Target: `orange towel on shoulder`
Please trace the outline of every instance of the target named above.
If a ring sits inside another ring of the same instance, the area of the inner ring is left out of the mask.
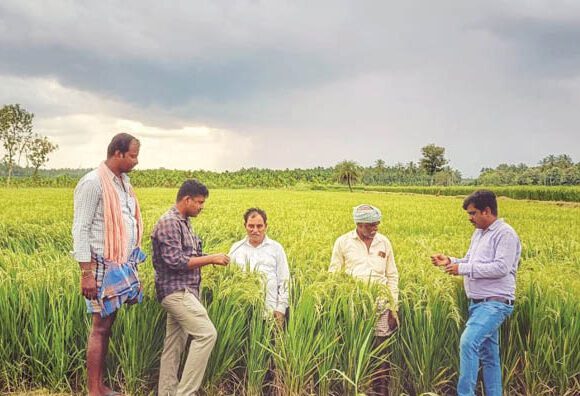
[[[111,172],[104,162],[99,165],[98,172],[101,183],[102,191],[105,233],[104,250],[104,258],[122,265],[128,260],[127,232],[123,219],[119,197],[110,176]],[[136,246],[140,248],[142,239],[143,227],[139,204],[132,187],[128,185],[124,187],[129,189],[129,194],[134,198],[135,204],[135,215],[137,223],[137,233]]]

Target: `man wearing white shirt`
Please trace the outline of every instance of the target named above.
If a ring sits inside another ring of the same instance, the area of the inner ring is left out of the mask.
[[[281,244],[267,237],[267,216],[264,210],[257,208],[250,208],[244,214],[244,224],[247,234],[246,238],[233,244],[229,253],[231,260],[243,268],[262,273],[265,279],[266,293],[265,305],[268,312],[272,312],[279,325],[283,325],[288,305],[288,288],[290,280],[290,274],[286,254]]]

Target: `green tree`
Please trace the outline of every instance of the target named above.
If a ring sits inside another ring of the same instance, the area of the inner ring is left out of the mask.
[[[13,171],[15,165],[17,165],[16,157],[26,151],[26,149],[32,137],[32,124],[33,114],[28,112],[18,104],[13,105],[6,105],[0,109],[0,139],[5,150],[5,154],[2,160],[7,169],[7,184],[9,184]]]
[[[352,192],[352,184],[356,183],[361,180],[362,174],[362,169],[357,163],[353,161],[348,161],[346,160],[339,163],[335,166],[335,172],[338,182],[348,185],[350,191]]]
[[[569,168],[574,166],[574,162],[570,156],[565,154],[555,155],[551,154],[543,158],[539,163],[542,171],[550,170],[551,168],[556,167],[563,169]]]
[[[550,154],[542,159],[539,163],[540,166],[542,171],[554,167],[556,162],[556,156],[552,154]]]
[[[516,182],[520,185],[539,185],[541,178],[541,172],[539,168],[529,168],[521,173],[517,178]]]
[[[461,174],[458,170],[454,170],[449,167],[447,167],[442,170],[434,175],[434,184],[444,186],[451,186],[459,184],[461,181]]]
[[[580,184],[580,163],[576,165],[568,168],[564,170],[562,178],[562,182],[563,184],[574,185]]]
[[[431,183],[432,185],[434,174],[442,170],[444,166],[448,163],[448,160],[444,158],[445,152],[445,147],[436,146],[435,144],[430,144],[423,147],[421,150],[423,157],[420,161],[420,165],[427,173],[431,178]]]
[[[47,163],[49,159],[48,155],[53,152],[58,148],[58,145],[51,142],[48,138],[44,136],[36,135],[34,139],[31,140],[28,146],[27,153],[27,158],[30,163],[34,169],[33,177],[37,177],[38,170],[40,167]]]
[[[543,172],[544,182],[545,185],[560,185],[562,180],[562,169],[556,166],[554,166],[550,168]]]

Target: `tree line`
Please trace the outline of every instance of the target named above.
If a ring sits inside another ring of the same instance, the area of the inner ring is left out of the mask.
[[[449,166],[449,161],[445,156],[445,147],[429,144],[421,148],[421,157],[418,162],[398,163],[390,166],[382,159],[377,159],[372,166],[362,166],[350,160],[341,161],[333,167],[319,167],[308,169],[292,169],[278,170],[254,168],[245,168],[235,171],[216,172],[203,170],[189,171],[158,169],[133,172],[134,183],[139,186],[159,186],[176,187],[186,178],[197,177],[211,187],[268,187],[272,188],[293,187],[302,184],[316,185],[345,184],[351,189],[355,185],[380,186],[446,186],[469,185],[580,185],[580,162],[576,163],[566,154],[546,156],[537,166],[502,164],[495,168],[483,168],[477,179],[464,179],[460,171]],[[89,169],[41,169],[49,160],[49,155],[59,148],[45,136],[33,132],[32,123],[34,115],[17,104],[3,106],[0,110],[0,138],[4,151],[0,166],[0,175],[8,185],[13,178],[19,178],[19,185],[56,186],[72,186]]]
[[[477,180],[480,184],[491,185],[542,185],[546,186],[563,185],[580,185],[580,162],[575,163],[570,156],[564,154],[560,155],[549,155],[542,159],[537,166],[529,166],[522,163],[517,165],[501,164],[494,168],[483,168]]]

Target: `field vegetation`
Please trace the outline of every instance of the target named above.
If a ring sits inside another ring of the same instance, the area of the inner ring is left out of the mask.
[[[512,192],[509,196],[513,198],[548,200],[580,200],[580,163],[575,163],[569,155],[550,155],[541,160],[538,166],[530,166],[523,164],[501,164],[494,168],[483,168],[477,179],[463,179],[460,171],[445,165],[449,162],[443,157],[445,148],[429,145],[422,148],[423,158],[417,163],[411,161],[405,164],[387,165],[385,161],[380,159],[370,166],[361,166],[355,162],[346,160],[338,163],[333,167],[318,167],[307,169],[288,169],[282,170],[253,168],[243,168],[235,171],[179,170],[158,169],[138,170],[132,174],[134,185],[141,187],[178,187],[185,178],[198,178],[213,188],[291,188],[308,186],[312,188],[335,188],[338,182],[350,186],[357,185],[361,188],[397,189],[430,188],[440,190],[449,187],[452,192],[456,188],[470,189],[474,186],[499,186]],[[85,169],[53,169],[25,168],[15,165],[13,172],[14,178],[11,183],[4,176],[11,173],[0,163],[0,185],[10,184],[19,187],[74,187],[79,178],[89,170]],[[568,191],[564,194],[557,193],[555,198],[549,191]],[[575,198],[570,198],[569,191],[574,191]],[[577,188],[564,188],[573,186]]]
[[[225,189],[272,189],[348,191],[349,187],[337,183],[334,171],[329,168],[316,168],[304,170],[298,169],[293,170],[245,169],[233,172],[225,172],[166,170],[135,170],[131,175],[133,185],[140,188],[153,188],[157,187],[178,188],[184,180],[191,178],[203,179],[207,187]],[[489,184],[479,185],[429,185],[429,176],[425,174],[419,180],[410,175],[399,175],[391,180],[374,181],[363,178],[360,184],[353,185],[351,189],[360,191],[401,192],[440,195],[467,195],[477,188],[489,188],[495,191],[497,195],[518,199],[552,201],[580,202],[580,185],[561,185],[557,186],[535,185],[507,185],[497,186]],[[10,186],[16,188],[54,187],[59,188],[73,188],[86,170],[63,170],[61,174],[53,173],[40,177],[17,177],[12,179]],[[5,178],[0,177],[0,186],[7,184]]]
[[[380,230],[392,240],[400,276],[400,307],[401,329],[384,348],[392,365],[391,394],[452,394],[457,378],[459,337],[465,320],[467,303],[460,279],[447,276],[429,263],[429,253],[441,251],[460,256],[467,250],[472,229],[461,207],[461,197],[357,192],[228,189],[211,191],[205,209],[193,223],[208,253],[228,251],[231,244],[243,237],[242,212],[250,206],[260,206],[268,212],[270,236],[285,246],[293,278],[290,321],[286,330],[272,336],[272,326],[262,318],[263,292],[256,274],[243,273],[235,268],[212,267],[203,270],[202,294],[219,335],[205,378],[204,390],[208,394],[259,394],[270,360],[275,362],[278,389],[286,395],[352,395],[366,392],[377,360],[371,343],[375,318],[374,302],[381,290],[343,276],[327,274],[332,245],[336,237],[352,229],[351,207],[364,202],[381,207],[384,217]],[[41,389],[66,393],[83,392],[85,379],[85,343],[90,321],[79,291],[79,268],[71,256],[72,189],[0,189],[0,393]],[[503,325],[501,341],[502,361],[506,395],[579,395],[580,387],[580,207],[576,204],[561,205],[501,198],[499,214],[517,230],[524,245],[514,315]],[[164,333],[164,314],[154,294],[152,265],[149,258],[140,268],[145,294],[144,304],[121,310],[114,328],[108,365],[110,382],[129,394],[149,394],[154,391]],[[176,189],[138,188],[147,236],[157,219],[173,204]],[[143,248],[150,254],[150,242],[146,237]]]

